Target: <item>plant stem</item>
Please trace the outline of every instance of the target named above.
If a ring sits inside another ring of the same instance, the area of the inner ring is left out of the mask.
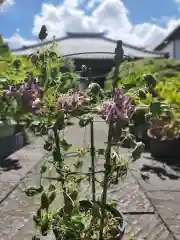
[[[96,200],[96,196],[95,181],[95,154],[94,139],[94,124],[93,119],[90,124],[90,130],[91,146],[91,164],[92,180],[92,199],[94,203]]]
[[[108,141],[106,149],[105,160],[105,171],[103,183],[103,188],[101,204],[102,210],[102,215],[100,223],[100,233],[99,240],[102,240],[103,238],[104,219],[105,217],[105,208],[107,201],[107,194],[109,178],[110,166],[111,155],[112,139],[112,135],[113,121],[110,121],[109,125],[108,134]]]
[[[60,150],[60,141],[58,133],[58,130],[57,129],[53,129],[55,140],[56,149],[56,153],[59,157],[61,153]]]
[[[58,159],[61,155],[60,140],[59,134],[60,134],[57,129],[53,129],[55,139],[56,151],[56,156],[58,156]],[[61,183],[63,192],[63,196],[65,207],[67,203],[66,198],[66,193],[65,182],[65,178],[64,176],[62,177],[61,175]],[[61,169],[62,167],[62,162],[61,164]],[[56,160],[57,162],[57,159]]]

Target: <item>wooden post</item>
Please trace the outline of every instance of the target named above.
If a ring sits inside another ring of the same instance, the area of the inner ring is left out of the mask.
[[[85,66],[85,70],[81,71],[80,75],[80,79],[79,84],[80,91],[84,91],[87,86],[87,82],[86,78],[88,74],[88,70]]]
[[[114,57],[115,63],[115,69],[114,76],[113,89],[113,93],[117,87],[118,79],[119,69],[120,65],[123,61],[124,53],[124,51],[122,47],[122,42],[123,41],[119,40],[117,41],[117,45],[115,49],[115,59]]]
[[[88,85],[92,83],[93,81],[92,76],[92,72],[91,68],[88,68]]]

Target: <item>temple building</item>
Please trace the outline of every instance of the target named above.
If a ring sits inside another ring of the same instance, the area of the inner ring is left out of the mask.
[[[180,25],[179,25],[174,29],[164,38],[162,42],[157,45],[154,50],[154,51],[158,51],[162,53],[167,52],[169,54],[169,58],[171,59],[180,60]]]
[[[114,53],[117,41],[109,38],[105,36],[105,33],[76,33],[68,32],[65,37],[60,38],[56,40],[56,53],[72,59],[76,67],[76,70],[80,70],[81,66],[84,65],[91,69],[92,78],[94,76],[104,75],[108,73],[112,69],[114,62]],[[155,51],[150,51],[139,47],[133,46],[129,44],[123,43],[124,54],[129,57],[133,59],[150,58],[164,58],[168,57],[167,53]],[[25,46],[19,49],[12,50],[12,53],[17,56],[29,55],[37,52],[41,45],[51,45],[54,41],[46,41],[46,42],[34,45],[29,46]],[[103,79],[99,79],[100,82],[103,82]]]

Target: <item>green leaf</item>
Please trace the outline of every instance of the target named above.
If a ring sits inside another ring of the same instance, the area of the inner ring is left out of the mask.
[[[73,215],[75,216],[72,216],[71,220],[72,222],[78,230],[84,230],[84,227],[83,220],[82,216],[78,215]]]
[[[41,41],[45,40],[48,35],[46,26],[44,24],[41,28],[41,29],[38,36]]]
[[[88,125],[93,119],[93,117],[88,115],[85,116],[81,117],[83,118],[80,118],[79,122],[79,126],[82,127],[84,127]]]
[[[42,166],[40,170],[40,174],[42,174],[46,172],[47,170],[47,166],[43,165]]]
[[[48,214],[45,214],[43,217],[42,221],[41,222],[41,232],[43,236],[47,236],[47,233],[49,229],[49,221]]]
[[[33,235],[32,240],[40,240],[40,237],[36,236],[34,236]]]
[[[59,113],[56,121],[53,128],[56,130],[59,130],[57,129],[62,130],[63,129],[65,122],[65,115],[63,111],[60,111]]]
[[[52,149],[52,143],[48,141],[46,141],[44,145],[44,150],[49,151],[53,150]]]
[[[54,184],[50,184],[50,185],[48,189],[49,192],[51,192],[55,190],[56,188]]]
[[[154,117],[159,116],[160,116],[160,115],[162,111],[161,104],[158,100],[158,102],[152,102],[150,105],[150,111]]]
[[[56,192],[54,191],[52,191],[49,196],[49,205],[55,200],[56,196]]]
[[[49,206],[49,203],[48,196],[44,191],[41,196],[41,208],[44,209],[48,210]]]
[[[17,70],[20,69],[20,68],[22,64],[21,60],[20,59],[16,59],[15,61],[14,59],[13,65]]]
[[[140,158],[142,153],[144,150],[145,145],[141,142],[138,142],[132,152],[132,157],[134,162],[135,161]]]
[[[43,187],[42,186],[40,187],[30,187],[25,190],[25,194],[28,196],[34,196],[42,192],[43,191]]]
[[[36,213],[36,216],[40,218],[41,218],[41,208],[39,208]]]
[[[76,201],[78,196],[78,192],[79,193],[77,189],[74,189],[70,194],[71,199],[74,201]]]
[[[60,141],[61,147],[62,147],[64,151],[68,151],[72,146],[72,144],[68,144],[68,142],[64,139]]]
[[[67,195],[64,191],[64,202],[65,206],[64,207],[65,213],[69,215],[72,213],[74,205],[72,199],[68,196],[70,195]]]
[[[40,121],[35,120],[35,122],[34,120],[31,124],[31,126],[39,126],[40,125]]]
[[[115,208],[116,208],[118,204],[117,205],[117,201],[113,200],[111,200],[108,204],[110,207]]]
[[[41,219],[37,216],[34,215],[33,218],[33,220],[37,226],[40,226],[40,221]]]

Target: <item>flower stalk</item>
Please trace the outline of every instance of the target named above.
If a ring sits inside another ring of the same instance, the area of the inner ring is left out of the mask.
[[[91,152],[91,164],[92,180],[92,199],[94,203],[96,200],[96,189],[95,180],[96,182],[95,178],[96,180],[95,175],[95,153],[94,138],[94,122],[95,121],[91,120],[90,125],[90,131],[91,145],[90,152],[91,150],[90,154]]]
[[[115,50],[115,71],[114,80],[113,84],[112,95],[114,99],[114,103],[109,112],[108,115],[109,120],[108,139],[107,145],[105,153],[105,169],[103,185],[103,189],[101,202],[102,208],[102,214],[100,222],[100,229],[99,240],[103,240],[103,236],[104,222],[106,212],[105,209],[107,202],[107,195],[109,179],[109,175],[111,171],[111,154],[112,142],[113,134],[112,136],[113,128],[113,117],[110,117],[112,114],[113,105],[115,108],[115,112],[117,113],[116,105],[117,103],[117,99],[119,96],[117,93],[115,97],[115,93],[117,85],[119,70],[120,65],[123,60],[124,53],[123,50],[122,45],[122,41],[118,41],[117,44],[117,46]],[[119,102],[121,102],[120,104],[121,106],[122,101]],[[120,117],[119,115],[118,113],[118,117]]]

